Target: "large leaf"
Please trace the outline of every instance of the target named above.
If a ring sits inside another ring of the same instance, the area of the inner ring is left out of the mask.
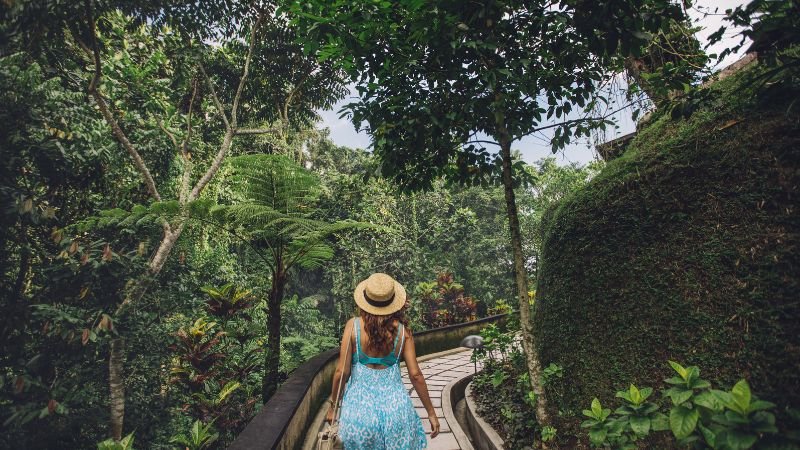
[[[651,426],[651,422],[650,418],[646,417],[634,416],[630,416],[630,424],[631,428],[637,435],[641,436],[645,436],[649,433]]]
[[[674,435],[679,439],[686,438],[695,430],[699,416],[699,413],[697,409],[690,409],[683,406],[676,406],[672,408],[669,418],[670,427]]]
[[[674,405],[680,405],[691,398],[694,392],[690,389],[687,389],[681,386],[675,386],[663,392],[670,397]]]
[[[693,400],[694,404],[704,407],[716,412],[723,410],[723,404],[718,397],[711,392],[705,391],[697,395]]]
[[[605,441],[607,433],[607,430],[604,428],[600,428],[589,431],[589,436],[590,440],[593,445],[598,446],[602,445]]]
[[[668,362],[672,368],[676,371],[683,380],[687,380],[688,376],[688,371],[683,366],[676,362],[669,360]]]

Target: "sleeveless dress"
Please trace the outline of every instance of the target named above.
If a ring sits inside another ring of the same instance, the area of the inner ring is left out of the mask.
[[[339,435],[346,450],[414,450],[426,448],[427,443],[426,436],[420,419],[402,382],[397,354],[402,354],[403,339],[400,340],[400,352],[395,352],[401,332],[404,339],[404,329],[401,323],[394,344],[394,350],[389,354],[381,358],[367,356],[362,352],[360,344],[360,318],[355,318],[354,323],[354,331],[356,339],[356,348],[353,355],[350,379],[346,386],[341,408]],[[365,364],[379,364],[387,366],[384,370],[371,368]]]

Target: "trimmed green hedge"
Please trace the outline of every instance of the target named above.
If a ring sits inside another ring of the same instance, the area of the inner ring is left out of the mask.
[[[596,395],[606,405],[617,404],[614,393],[632,383],[659,389],[670,372],[667,359],[701,367],[703,378],[726,388],[745,376],[758,395],[779,405],[800,407],[800,201],[800,105],[788,106],[798,93],[787,93],[754,102],[749,79],[757,69],[752,69],[715,84],[711,101],[685,121],[660,116],[643,129],[621,158],[611,161],[593,181],[548,212],[543,230],[544,243],[537,290],[535,332],[543,367],[555,361],[564,368],[563,384],[548,398],[559,436],[583,434],[578,427],[581,413]]]

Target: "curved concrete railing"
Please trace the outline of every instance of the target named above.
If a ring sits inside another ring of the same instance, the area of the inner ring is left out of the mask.
[[[466,386],[464,394],[464,398],[466,403],[466,420],[469,434],[472,436],[477,450],[504,450],[504,441],[497,431],[477,414],[477,406],[471,394],[472,382],[470,381]]]
[[[303,445],[307,429],[313,420],[316,413],[330,394],[331,383],[338,356],[338,349],[331,349],[312,358],[295,370],[231,445],[228,449],[235,450],[275,449],[296,450]],[[478,334],[482,328],[491,323],[503,322],[507,318],[504,314],[489,317],[470,322],[414,333],[414,339],[417,355],[422,356],[458,347],[465,335]]]

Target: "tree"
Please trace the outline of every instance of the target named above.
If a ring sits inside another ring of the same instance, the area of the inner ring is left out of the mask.
[[[573,136],[584,136],[608,123],[609,114],[592,115],[593,108],[606,101],[598,88],[608,79],[611,66],[620,67],[618,55],[638,54],[648,38],[641,32],[659,30],[669,18],[681,18],[682,10],[666,1],[637,2],[621,0],[600,4],[580,1],[492,2],[375,2],[344,0],[331,1],[294,2],[288,10],[294,22],[307,31],[305,45],[322,56],[339,60],[357,85],[361,99],[347,106],[357,127],[365,121],[384,174],[408,190],[429,188],[434,180],[442,176],[454,181],[473,184],[487,184],[499,181],[503,186],[513,254],[515,278],[525,351],[532,387],[537,396],[537,416],[543,426],[548,422],[539,380],[540,367],[532,335],[528,287],[514,187],[520,183],[522,162],[512,160],[511,147],[516,139],[554,127],[553,149],[563,148]],[[483,144],[495,145],[500,149],[492,156]],[[545,124],[553,116],[561,122]]]
[[[339,76],[291,43],[292,33],[283,22],[274,20],[271,4],[259,2],[164,2],[156,0],[140,2],[96,2],[89,0],[64,6],[52,1],[0,6],[0,14],[9,21],[2,29],[4,40],[28,51],[43,54],[67,87],[88,93],[89,104],[106,124],[105,134],[113,138],[128,157],[144,188],[128,201],[135,203],[162,202],[171,197],[185,205],[198,200],[217,174],[237,138],[253,142],[258,136],[280,133],[285,141],[292,130],[309,126],[315,119],[314,109],[328,105],[344,93]],[[120,303],[113,318],[119,321],[129,306],[138,302],[162,269],[184,230],[185,219],[174,217],[159,224],[163,233],[145,272]],[[110,388],[112,409],[112,438],[120,440],[124,413],[124,393],[121,382],[114,382]],[[120,379],[124,357],[124,342],[121,335],[112,343],[109,370],[112,380]],[[261,77],[253,84],[251,68],[253,60]],[[173,170],[180,173],[177,184],[171,175]],[[221,44],[211,46],[210,39]],[[29,259],[23,253],[21,263]],[[271,122],[283,124],[273,128]]]
[[[256,247],[267,250],[264,258],[269,268],[270,290],[268,296],[267,350],[265,354],[265,372],[262,385],[262,395],[265,402],[273,395],[278,386],[279,378],[281,335],[281,307],[292,268],[312,269],[318,267],[333,256],[333,250],[325,240],[335,233],[355,228],[364,228],[370,225],[349,220],[329,222],[312,218],[319,193],[319,179],[283,155],[246,155],[230,159],[232,173],[229,178],[236,202],[213,210],[213,214],[238,230]]]
[[[192,135],[194,102],[199,86],[199,81],[192,83],[192,91],[187,112],[182,117],[188,130],[179,138],[164,125],[161,118],[155,118],[159,125],[170,140],[183,162],[183,172],[178,197],[180,202],[184,203],[196,200],[220,168],[239,129],[238,116],[242,90],[246,82],[258,30],[263,20],[263,12],[253,20],[249,30],[249,46],[244,57],[244,66],[228,113],[217,95],[213,80],[206,71],[202,62],[197,63],[198,76],[207,84],[209,93],[216,110],[224,125],[224,132],[218,149],[211,162],[196,182],[191,183],[193,166],[188,145]],[[161,194],[146,161],[121,126],[101,86],[103,74],[103,63],[94,14],[90,9],[88,15],[88,41],[84,41],[81,35],[73,35],[74,39],[92,61],[93,74],[87,90],[121,147],[128,153],[141,177],[152,200],[162,201]],[[116,309],[114,316],[119,317],[128,306],[141,298],[154,276],[160,272],[183,230],[183,223],[175,224],[166,221],[162,223],[163,237],[148,265],[148,276],[141,278]],[[111,352],[109,358],[109,375],[112,433],[112,439],[120,440],[122,436],[124,413],[124,386],[123,382],[124,340],[120,335],[111,342]],[[156,114],[175,115],[178,110],[175,106],[165,103],[168,98],[154,99]],[[158,64],[158,51],[151,56],[151,63]],[[144,117],[152,111],[145,110]]]

